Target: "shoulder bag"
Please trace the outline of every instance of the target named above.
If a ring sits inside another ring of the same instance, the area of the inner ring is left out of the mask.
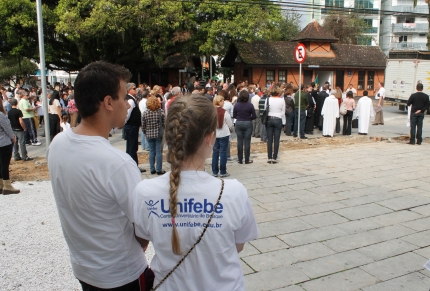
[[[195,243],[184,256],[168,274],[154,287],[150,291],[155,291],[175,270],[180,266],[185,259],[192,251],[202,239],[216,211],[222,196],[224,187],[224,181],[222,178],[221,181],[222,183],[220,193],[211,215],[205,227]]]
[[[266,108],[263,113],[261,119],[261,123],[264,125],[266,125],[268,119],[269,107],[270,107],[269,102],[269,98],[271,97],[267,97],[267,104]]]
[[[345,102],[342,102],[339,109],[339,113],[342,115],[346,115],[347,113],[347,106]]]

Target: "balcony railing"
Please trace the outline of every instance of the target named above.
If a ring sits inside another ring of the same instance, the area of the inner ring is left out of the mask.
[[[418,5],[415,7],[412,6],[414,5],[396,5],[398,6],[393,6],[391,10],[398,13],[402,13],[406,14],[411,13],[428,14],[429,12],[428,6],[426,5]]]
[[[390,43],[390,49],[401,50],[427,50],[427,48],[426,43],[410,42],[402,42],[398,43]]]
[[[393,25],[393,33],[420,33],[427,34],[429,31],[429,24],[427,23],[398,23]]]
[[[350,8],[349,10],[353,13],[357,14],[368,15],[378,15],[379,13],[379,9],[377,8]],[[327,14],[334,11],[335,8],[322,8],[321,11],[322,14]]]

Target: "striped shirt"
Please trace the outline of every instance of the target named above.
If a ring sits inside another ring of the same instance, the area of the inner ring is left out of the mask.
[[[12,144],[12,140],[14,136],[14,133],[11,127],[10,122],[6,115],[2,112],[0,112],[0,147],[3,147]]]

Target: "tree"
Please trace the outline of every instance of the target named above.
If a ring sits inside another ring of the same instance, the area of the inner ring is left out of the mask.
[[[25,58],[19,60],[15,57],[10,57],[6,58],[0,58],[0,80],[12,80],[16,76],[27,77],[27,76],[35,74],[38,68],[36,64]]]
[[[348,44],[357,44],[360,39],[370,39],[370,37],[365,35],[366,30],[370,28],[364,19],[355,14],[349,14],[329,13],[325,19],[323,24],[323,28],[334,36],[339,39],[339,43]]]

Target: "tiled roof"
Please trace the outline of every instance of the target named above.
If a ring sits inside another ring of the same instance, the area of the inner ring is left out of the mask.
[[[294,49],[298,42],[286,41],[257,41],[250,43],[242,41],[234,41],[231,45],[224,59],[221,64],[224,67],[233,67],[237,54],[245,64],[250,65],[297,66],[294,57]],[[335,55],[335,58],[311,57],[308,55],[303,65],[318,65],[321,67],[336,67],[359,68],[385,68],[387,59],[385,55],[382,51],[379,46],[367,46],[331,43],[331,48]]]
[[[306,26],[296,37],[291,40],[294,41],[319,41],[332,42],[336,42],[339,40],[321,27],[319,23],[317,21],[313,21]]]

